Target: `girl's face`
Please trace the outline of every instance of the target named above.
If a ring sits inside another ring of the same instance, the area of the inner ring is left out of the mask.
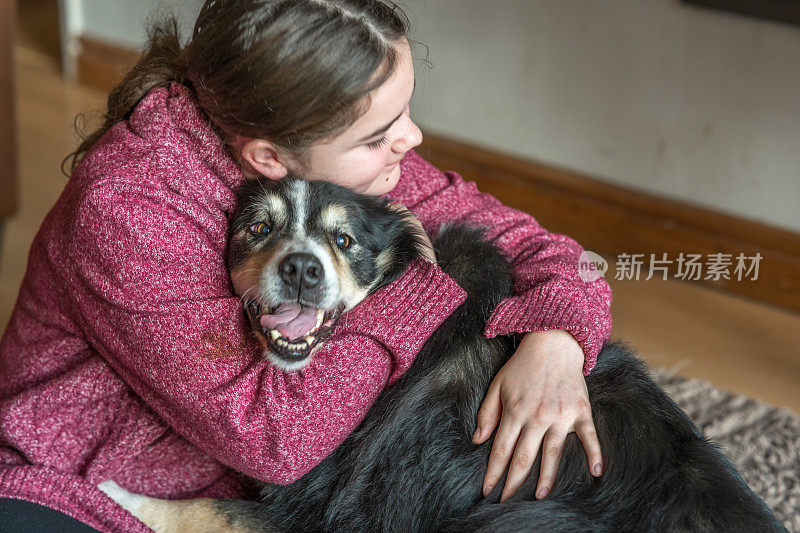
[[[331,140],[313,145],[306,151],[303,163],[306,171],[298,173],[309,179],[326,181],[341,185],[361,193],[372,195],[380,195],[390,192],[396,185],[400,176],[399,162],[407,152],[420,144],[422,140],[421,131],[409,116],[409,103],[415,84],[411,52],[408,42],[404,39],[398,46],[399,61],[393,74],[379,87],[372,92],[370,107],[355,123]]]

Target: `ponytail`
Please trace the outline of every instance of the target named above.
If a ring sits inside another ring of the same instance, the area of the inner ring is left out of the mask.
[[[133,110],[151,89],[174,82],[188,84],[186,54],[180,43],[177,21],[173,16],[152,26],[148,32],[148,42],[146,50],[134,67],[109,94],[103,125],[90,134],[85,135],[76,124],[76,129],[82,141],[76,150],[67,156],[62,165],[62,170],[68,177],[90,148],[116,123],[127,119]]]

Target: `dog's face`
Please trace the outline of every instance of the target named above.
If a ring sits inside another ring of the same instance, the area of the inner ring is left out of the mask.
[[[398,276],[419,252],[418,240],[406,217],[390,207],[386,200],[361,195],[327,182],[309,182],[289,177],[279,181],[261,180],[245,184],[240,192],[237,212],[233,219],[228,258],[234,289],[242,297],[251,326],[273,364],[287,371],[298,370],[310,362],[313,352],[330,336],[341,314],[355,306],[370,293]]]

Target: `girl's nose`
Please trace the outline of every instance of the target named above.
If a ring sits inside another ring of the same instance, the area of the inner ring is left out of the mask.
[[[392,148],[396,153],[404,153],[420,145],[422,141],[422,134],[420,128],[411,120],[410,116],[406,115],[402,117],[403,122],[403,126],[402,130],[394,142]]]

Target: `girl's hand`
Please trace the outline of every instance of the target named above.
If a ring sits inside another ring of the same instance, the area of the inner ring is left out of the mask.
[[[488,496],[497,484],[510,461],[510,467],[501,498],[501,502],[510,497],[525,481],[543,443],[543,450],[540,475],[536,492],[537,499],[543,499],[552,489],[566,438],[572,430],[577,433],[586,451],[592,475],[599,476],[602,471],[602,456],[593,421],[587,390],[582,372],[584,355],[580,346],[570,333],[564,330],[534,331],[526,334],[517,350],[496,376],[478,413],[477,428],[472,441],[479,444],[487,440],[499,422],[483,485],[483,496]]]
[[[395,202],[391,202],[390,207],[400,213],[404,214],[408,217],[408,221],[413,225],[419,234],[420,239],[424,249],[422,257],[428,261],[433,263],[437,263],[433,247],[429,238],[424,230],[420,221],[403,205]]]

